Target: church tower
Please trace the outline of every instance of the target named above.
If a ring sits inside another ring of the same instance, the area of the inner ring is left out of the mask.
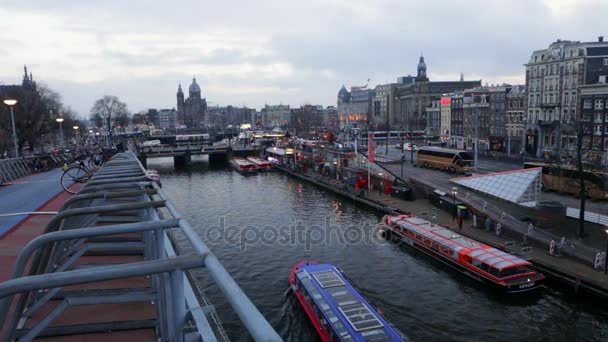
[[[177,118],[179,123],[183,123],[184,121],[184,94],[182,90],[181,83],[180,83],[178,87],[177,96]]]
[[[429,80],[427,76],[427,68],[424,59],[423,55],[421,55],[420,58],[417,69],[417,74],[416,81],[419,82],[428,82]]]

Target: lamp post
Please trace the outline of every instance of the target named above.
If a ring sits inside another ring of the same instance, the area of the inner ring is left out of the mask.
[[[71,128],[73,128],[75,135],[75,141],[77,147],[79,144],[78,138],[79,130],[79,126],[75,125]]]
[[[605,265],[605,274],[608,274],[608,229],[605,229],[605,233],[607,234],[607,238],[606,253],[604,257]]]
[[[56,122],[58,122],[60,127],[60,147],[62,147],[64,146],[63,141],[62,122],[64,121],[64,118],[60,117],[57,117],[59,118],[56,118]]]
[[[15,121],[14,117],[13,106],[17,104],[18,101],[15,99],[6,99],[2,102],[8,106],[9,106],[11,115],[12,131],[12,138],[14,146],[15,157],[18,159],[19,155],[16,130],[15,125]]]
[[[456,187],[452,187],[452,192],[451,190],[453,202],[454,208],[455,209],[456,209],[456,197],[458,188]],[[454,210],[453,213],[453,219],[457,218],[456,217],[456,212],[457,210]]]

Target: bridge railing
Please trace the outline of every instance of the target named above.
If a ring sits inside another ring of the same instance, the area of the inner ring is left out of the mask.
[[[174,341],[187,339],[210,341],[227,340],[214,310],[207,302],[199,300],[184,271],[191,268],[204,267],[239,317],[253,338],[262,341],[281,341],[279,336],[236,283],[186,220],[182,216],[158,185],[145,179],[145,170],[131,152],[119,154],[110,161],[73,197],[64,203],[56,216],[48,223],[44,233],[29,243],[18,255],[10,280],[0,284],[0,331],[5,331],[4,340],[10,341],[17,336],[27,341],[48,331],[50,323],[72,306],[108,303],[141,302],[156,302],[156,319],[152,322],[133,322],[120,325],[116,322],[65,327],[52,326],[53,332],[68,331],[90,332],[132,328],[133,324],[157,328],[158,339]],[[86,296],[69,297],[64,287],[75,284],[96,283],[111,279],[131,278],[139,275],[150,275],[152,291],[102,292],[87,292]],[[73,266],[86,253],[99,250],[116,251],[141,251],[145,261],[73,270]],[[192,247],[193,254],[178,255],[170,244],[169,228],[178,228]],[[44,318],[27,330],[19,329],[20,323],[26,321],[52,300],[64,298]],[[126,233],[141,233],[142,241],[122,240],[117,237]],[[187,328],[185,322],[190,322],[195,329]],[[138,169],[141,175],[133,176]],[[19,295],[18,301],[14,302],[15,295]],[[11,317],[7,316],[11,307]]]

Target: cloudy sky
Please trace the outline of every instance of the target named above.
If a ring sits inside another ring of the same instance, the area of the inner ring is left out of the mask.
[[[597,39],[597,35],[608,35],[608,0],[305,0],[173,1],[115,0],[52,0],[0,0],[0,84],[20,83],[23,65],[27,64],[36,78],[61,93],[65,103],[86,117],[95,99],[106,94],[118,95],[134,112],[149,108],[170,108],[175,106],[175,93],[179,82],[187,87],[194,73],[210,105],[245,105],[258,108],[265,104],[334,104],[340,85],[361,85],[371,78],[370,85],[392,82],[400,75],[414,74],[420,53],[425,54],[430,80],[456,80],[462,71],[467,79],[482,79],[484,83],[523,82],[524,65],[533,50],[543,48],[557,38],[588,41]]]

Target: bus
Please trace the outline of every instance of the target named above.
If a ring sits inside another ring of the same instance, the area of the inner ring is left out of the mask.
[[[524,168],[542,168],[542,186],[544,191],[553,191],[561,193],[565,193],[577,196],[580,196],[580,174],[576,167],[567,165],[551,164],[536,162],[524,162]],[[585,170],[584,173],[586,191],[588,198],[604,200],[608,200],[608,174],[600,171]]]
[[[471,174],[474,170],[474,158],[469,152],[457,150],[432,147],[422,147],[417,151],[416,166],[428,168],[437,169],[448,172],[460,174]]]

